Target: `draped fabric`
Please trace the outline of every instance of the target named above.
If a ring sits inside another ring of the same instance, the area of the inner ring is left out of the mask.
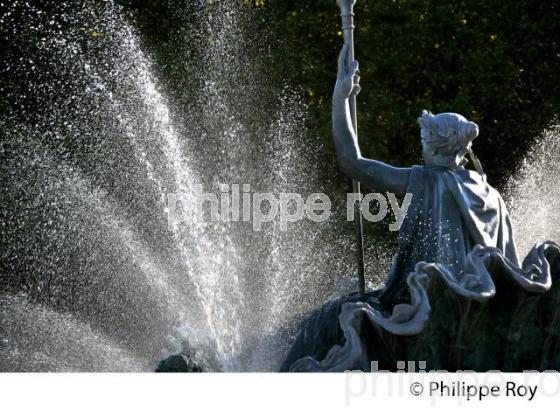
[[[354,294],[333,300],[315,312],[305,321],[294,345],[281,371],[341,371],[353,369],[369,370],[372,361],[385,364],[391,371],[399,360],[427,361],[428,368],[449,370],[458,369],[483,370],[487,369],[518,370],[556,368],[556,357],[549,351],[560,334],[560,316],[555,289],[551,292],[554,279],[560,272],[560,248],[553,241],[535,245],[520,266],[509,217],[503,199],[478,173],[461,168],[454,170],[441,167],[414,166],[407,190],[414,195],[399,234],[398,250],[384,288],[362,295]],[[502,357],[505,351],[510,351],[510,357]],[[528,340],[538,346],[527,346]],[[519,366],[534,366],[525,369]]]

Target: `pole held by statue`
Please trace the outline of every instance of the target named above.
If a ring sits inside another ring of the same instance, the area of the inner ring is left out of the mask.
[[[353,10],[356,0],[337,0],[337,4],[340,8],[342,23],[342,30],[344,39],[344,43],[348,46],[347,62],[347,66],[350,66],[354,60],[355,51],[354,50],[354,14]],[[364,261],[363,238],[363,225],[361,209],[361,200],[357,200],[354,204],[354,218],[356,230],[356,245],[358,272],[359,291],[365,294],[365,270]],[[354,94],[349,97],[350,113],[355,134],[357,139],[357,122],[356,99],[356,95]],[[358,198],[361,198],[361,189],[359,181],[352,180],[352,190],[354,194],[358,194]]]

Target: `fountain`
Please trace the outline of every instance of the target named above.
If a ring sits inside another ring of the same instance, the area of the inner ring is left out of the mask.
[[[201,18],[193,29],[202,40],[196,58],[186,61],[194,77],[185,79],[186,106],[179,108],[167,100],[149,56],[144,51],[138,34],[113,1],[98,1],[81,8],[62,2],[45,11],[15,0],[0,22],[17,30],[21,49],[31,52],[1,66],[2,76],[23,77],[26,89],[7,89],[12,112],[0,119],[2,171],[0,219],[2,223],[0,293],[0,371],[153,371],[160,360],[173,353],[188,352],[208,371],[276,371],[284,359],[304,315],[330,298],[338,282],[354,270],[354,261],[346,235],[340,227],[345,215],[343,202],[332,207],[342,211],[323,224],[301,221],[283,232],[275,221],[255,233],[250,224],[189,222],[186,227],[168,228],[168,193],[180,192],[193,196],[195,185],[202,184],[206,191],[219,193],[219,184],[250,184],[255,191],[312,193],[326,190],[316,156],[318,142],[301,136],[307,132],[305,107],[297,92],[288,88],[263,96],[267,76],[249,68],[257,63],[242,28],[243,11],[237,1],[217,3],[195,0]],[[559,154],[558,148],[540,151],[538,143],[529,165],[519,171],[515,184],[522,193],[537,180],[539,189],[556,199],[557,171],[533,166]],[[520,195],[517,191],[511,194],[514,221],[540,220],[542,231],[524,232],[521,222],[515,225],[533,243],[534,235],[558,238],[554,211],[537,215],[531,212],[543,196]],[[366,263],[387,266],[387,257],[366,250]],[[256,95],[269,116],[246,112]],[[552,128],[547,138],[556,140],[558,131]]]

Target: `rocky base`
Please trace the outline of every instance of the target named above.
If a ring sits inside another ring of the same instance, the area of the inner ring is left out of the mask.
[[[178,354],[167,357],[169,358],[161,360],[156,369],[155,372],[173,372],[190,373],[194,373],[203,372],[202,367],[195,361],[186,354]]]

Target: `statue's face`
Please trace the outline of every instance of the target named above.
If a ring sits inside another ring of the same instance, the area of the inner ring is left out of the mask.
[[[433,148],[430,148],[430,147],[424,140],[427,135],[424,134],[428,132],[426,130],[422,128],[421,131],[422,156],[423,158],[424,164],[430,166],[437,165]]]
[[[428,166],[441,166],[454,169],[462,164],[464,159],[464,154],[460,155],[444,157],[438,153],[434,153],[434,149],[430,147],[426,142],[422,142],[422,155],[424,164]],[[471,145],[469,142],[469,148]]]
[[[422,155],[425,166],[426,165],[430,166],[437,165],[436,161],[435,156],[432,152],[432,150],[426,143],[422,142]]]

